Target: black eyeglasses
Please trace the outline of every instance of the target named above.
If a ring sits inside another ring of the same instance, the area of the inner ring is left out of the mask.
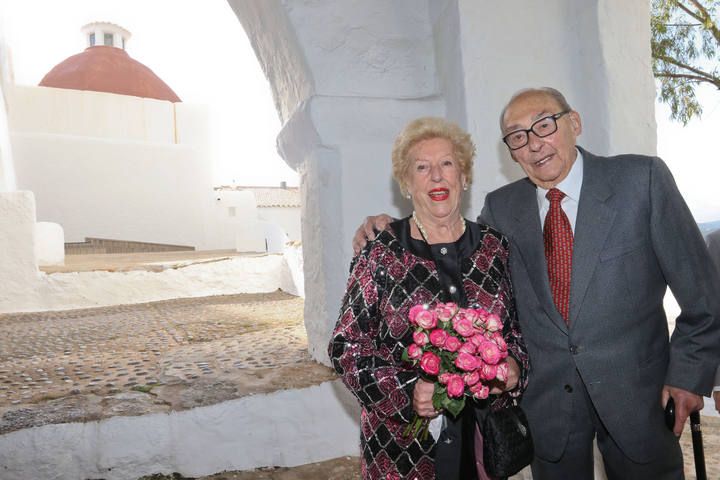
[[[556,114],[541,118],[532,124],[529,129],[520,129],[509,133],[503,137],[503,142],[507,145],[510,150],[516,150],[523,147],[528,144],[530,131],[540,138],[548,136],[557,131],[557,119],[570,112],[570,110],[566,110]]]

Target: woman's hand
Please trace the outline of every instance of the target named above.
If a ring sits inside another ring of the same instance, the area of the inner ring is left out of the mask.
[[[440,413],[433,407],[432,398],[434,391],[434,383],[426,381],[419,378],[415,385],[413,393],[413,407],[417,414],[422,417],[433,418],[437,417]]]
[[[500,394],[506,391],[510,391],[517,387],[520,375],[520,369],[516,360],[513,357],[509,356],[504,360],[508,365],[508,377],[505,383],[497,381],[493,382],[490,391],[491,394]]]

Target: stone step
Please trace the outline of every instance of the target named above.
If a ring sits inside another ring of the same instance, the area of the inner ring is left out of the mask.
[[[104,253],[110,254],[125,253],[156,252],[194,251],[195,247],[192,246],[156,243],[150,242],[109,239],[90,237],[86,237],[85,242],[69,242],[65,244],[65,254],[70,255]]]

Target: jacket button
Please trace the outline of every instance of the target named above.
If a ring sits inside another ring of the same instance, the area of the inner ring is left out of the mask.
[[[567,384],[564,386],[564,390],[568,393],[572,393],[573,389],[571,385]]]
[[[570,350],[571,354],[576,355],[579,351],[579,347],[575,345],[570,345]]]

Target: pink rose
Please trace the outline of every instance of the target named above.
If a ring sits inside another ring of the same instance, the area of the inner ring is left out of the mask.
[[[474,354],[477,352],[477,348],[473,343],[469,342],[464,342],[457,351],[463,353]]]
[[[463,379],[466,385],[471,386],[476,384],[481,379],[480,374],[478,370],[475,370],[475,371],[463,374]]]
[[[476,347],[479,347],[483,342],[487,341],[487,339],[483,334],[479,333],[474,335],[469,339],[472,344]]]
[[[502,358],[502,355],[498,347],[495,343],[485,340],[478,348],[478,352],[482,358],[482,360],[486,363],[493,365],[497,364]]]
[[[421,347],[416,344],[412,343],[407,349],[407,355],[409,359],[415,360],[420,359],[423,353],[423,351]]]
[[[488,397],[489,393],[489,387],[479,382],[474,385],[470,387],[470,391],[476,399],[484,399]]]
[[[429,338],[432,345],[439,348],[443,347],[445,343],[448,338],[448,333],[442,329],[438,328],[433,330],[430,334]]]
[[[430,375],[436,375],[439,373],[440,365],[440,358],[435,354],[431,352],[424,352],[420,360],[420,366],[422,370],[426,373]]]
[[[498,347],[501,352],[506,352],[507,350],[507,344],[501,333],[498,331],[493,334],[492,340]]]
[[[465,386],[463,380],[461,376],[457,374],[452,374],[448,380],[447,385],[447,393],[449,397],[453,398],[457,398],[463,396]]]
[[[482,366],[479,370],[481,379],[484,380],[492,380],[496,378],[497,372],[497,366],[488,364],[484,362]]]
[[[417,331],[413,333],[413,339],[414,343],[420,346],[423,346],[427,344],[429,340],[427,333],[423,331]]]
[[[472,371],[478,368],[478,362],[475,356],[468,353],[460,352],[455,360],[455,365],[460,369],[464,371]]]
[[[496,377],[498,381],[503,382],[503,383],[507,381],[509,373],[509,366],[507,362],[503,362],[497,366],[497,372]]]
[[[478,309],[474,309],[474,311],[477,317],[476,324],[476,326],[482,329],[483,330],[485,330],[486,319],[488,315],[487,311],[481,308],[476,308]]]
[[[486,329],[491,332],[495,332],[500,331],[503,327],[502,322],[499,316],[495,314],[489,314],[486,319]]]
[[[475,334],[475,331],[472,320],[469,318],[461,311],[454,317],[452,321],[453,327],[456,332],[464,337],[469,337]]]
[[[458,306],[454,303],[450,302],[451,303],[440,303],[436,306],[435,310],[437,315],[438,320],[442,322],[447,322],[456,314],[458,310]]]
[[[416,313],[415,320],[420,327],[429,330],[435,328],[437,324],[437,318],[435,312],[430,310],[423,310]]]
[[[411,324],[417,325],[417,317],[420,312],[428,309],[423,305],[416,305],[412,307],[411,307],[409,311],[408,317]]]
[[[444,385],[447,384],[449,379],[452,374],[447,372],[446,372],[439,375],[438,378],[439,383]]]
[[[448,335],[443,348],[447,351],[452,352],[458,351],[462,346],[462,342],[456,337],[452,335]],[[475,353],[474,351],[470,353]]]

